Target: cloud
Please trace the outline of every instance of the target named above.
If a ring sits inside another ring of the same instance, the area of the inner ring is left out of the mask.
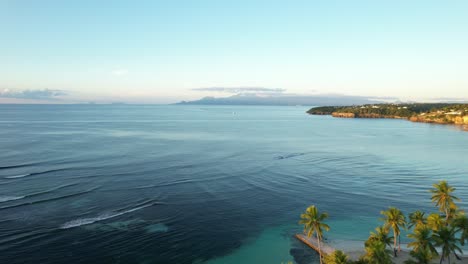
[[[3,89],[5,90],[0,90],[0,97],[7,98],[29,99],[58,99],[58,97],[62,96],[67,95],[67,92],[62,90],[42,89],[41,91],[40,89],[36,90],[25,90],[19,91],[7,89]]]
[[[113,71],[112,70],[111,74],[117,76],[121,76],[126,75],[130,72],[126,69],[117,69]]]
[[[255,87],[210,87],[206,88],[195,88],[191,90],[196,91],[215,92],[232,93],[230,94],[249,93],[282,93],[286,91],[286,89],[280,88],[275,88]]]

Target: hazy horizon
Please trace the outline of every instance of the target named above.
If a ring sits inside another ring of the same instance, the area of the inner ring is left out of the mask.
[[[285,3],[274,1],[241,1],[231,2],[209,1],[140,1],[136,4],[132,2],[88,1],[71,2],[55,1],[0,1],[0,28],[2,35],[0,46],[0,103],[108,103],[115,102],[153,104],[167,104],[200,99],[206,96],[226,97],[238,94],[253,93],[263,96],[314,96],[328,94],[368,97],[372,98],[389,97],[404,101],[468,101],[468,76],[465,71],[468,66],[468,1],[394,1],[390,2],[360,1],[331,1],[323,2],[297,1]]]

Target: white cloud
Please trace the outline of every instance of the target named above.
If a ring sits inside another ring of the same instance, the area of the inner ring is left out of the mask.
[[[30,99],[56,99],[62,97],[60,96],[65,96],[69,93],[63,90],[44,89],[40,90],[41,89],[31,90],[25,90],[19,91],[7,89],[2,89],[4,90],[0,90],[0,97],[5,98],[9,98]]]

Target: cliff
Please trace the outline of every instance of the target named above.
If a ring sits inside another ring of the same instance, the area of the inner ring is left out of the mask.
[[[334,112],[331,114],[333,117],[348,118],[354,118],[357,116],[353,113],[348,113],[338,112]]]
[[[462,115],[453,116],[455,115],[434,115],[429,114],[425,115],[413,116],[409,118],[410,121],[417,122],[431,123],[444,124],[467,125],[468,125],[468,115],[460,116]]]

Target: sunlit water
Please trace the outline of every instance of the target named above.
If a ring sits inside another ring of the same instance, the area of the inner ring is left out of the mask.
[[[292,261],[300,263],[315,263],[317,255],[299,243],[291,236],[302,229],[297,223],[299,215],[308,205],[315,204],[330,214],[331,230],[326,236],[330,243],[360,244],[378,223],[379,212],[390,205],[397,206],[406,212],[417,209],[434,210],[427,191],[434,182],[446,178],[455,187],[465,209],[468,201],[468,133],[449,126],[414,123],[402,120],[337,119],[326,116],[312,116],[305,114],[307,107],[178,106],[88,105],[43,106],[0,105],[0,263],[278,263]]]

